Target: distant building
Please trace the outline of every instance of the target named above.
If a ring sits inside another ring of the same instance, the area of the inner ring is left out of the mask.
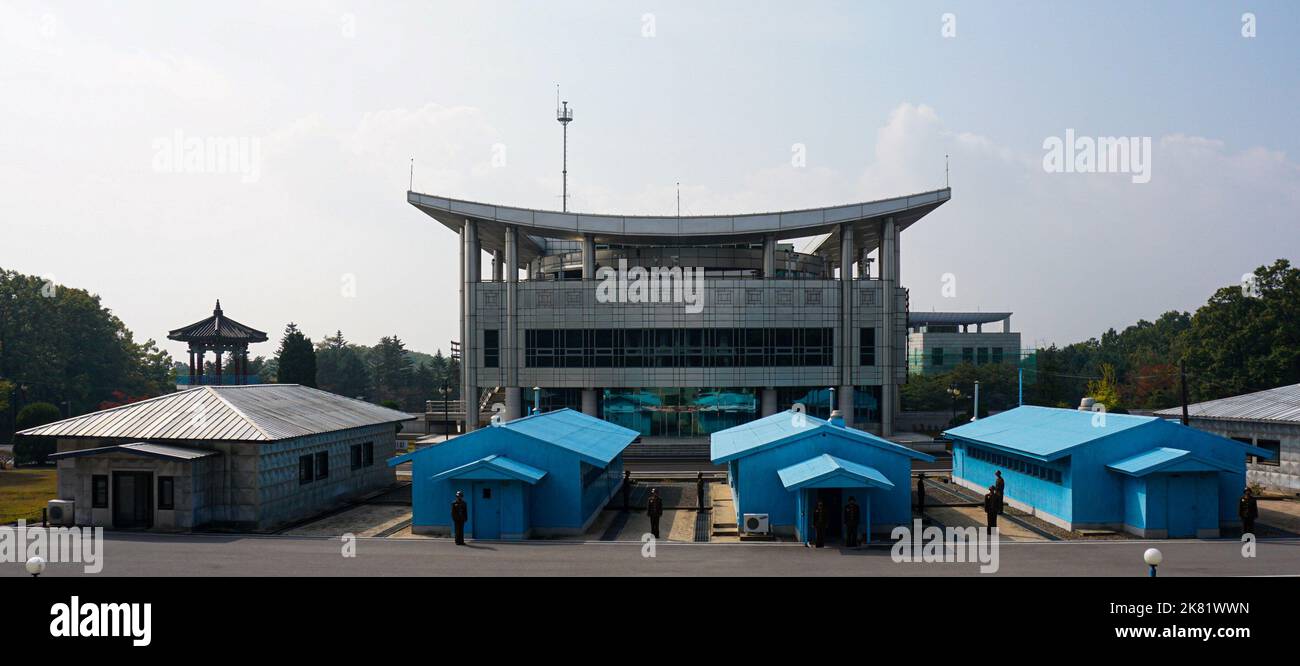
[[[1020,333],[1011,331],[1009,312],[913,312],[908,314],[907,360],[909,374],[936,374],[950,371],[960,363],[980,365],[1008,363],[1019,364],[1022,358],[1021,339]],[[1000,322],[1000,331],[984,331],[984,325]]]
[[[860,506],[862,519],[859,529],[869,537],[873,532],[886,534],[895,526],[911,522],[911,464],[913,460],[934,461],[933,457],[845,425],[836,413],[829,421],[788,410],[719,432],[711,436],[711,457],[713,464],[725,464],[740,531],[753,533],[763,521],[758,517],[754,526],[746,523],[746,516],[763,516],[771,533],[809,540],[812,510],[820,499],[828,509],[829,532],[836,540],[843,538],[842,508],[852,496]]]
[[[1300,383],[1257,392],[1188,405],[1189,426],[1253,445],[1270,453],[1268,457],[1248,456],[1246,463],[1248,481],[1259,483],[1269,489],[1291,493],[1300,493]],[[1181,407],[1157,411],[1156,415],[1168,418],[1181,418]]]
[[[457,491],[463,491],[469,515],[465,533],[475,539],[524,539],[536,536],[574,535],[583,534],[622,484],[623,451],[638,433],[567,408],[530,416],[479,429],[439,444],[428,446],[388,460],[390,468],[409,461],[412,465],[413,532],[423,534],[446,535],[453,529],[449,509]]]
[[[1031,406],[1023,406],[950,429],[945,433],[953,442],[953,481],[983,494],[994,483],[996,470],[1003,473],[1006,503],[1066,529],[1113,529],[1151,538],[1218,536],[1221,526],[1238,526],[1236,506],[1245,484],[1245,455],[1269,455],[1262,449],[1158,418]]]
[[[76,524],[122,528],[192,529],[205,526],[263,531],[311,516],[394,484],[396,473],[381,462],[394,454],[395,433],[411,415],[299,385],[270,384],[246,386],[204,386],[24,430],[17,435],[55,438],[59,498],[73,501]]]

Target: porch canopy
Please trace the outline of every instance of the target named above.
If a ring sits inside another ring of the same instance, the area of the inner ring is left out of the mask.
[[[827,454],[822,454],[777,471],[786,490],[793,491],[805,488],[876,488],[889,489],[895,485],[875,468],[846,460]]]
[[[1230,472],[1234,470],[1226,463],[1195,455],[1187,450],[1165,447],[1156,447],[1106,466],[1110,470],[1131,476],[1140,477],[1155,473]]]
[[[444,471],[431,477],[430,481],[437,481],[449,479],[475,480],[479,481],[494,480],[518,480],[535,486],[548,472],[500,455],[491,455],[475,461]]]
[[[168,444],[161,444],[145,442],[132,443],[54,453],[47,457],[51,460],[99,455],[111,453],[122,453],[147,457],[185,462],[207,457],[219,455],[218,451],[192,448]]]

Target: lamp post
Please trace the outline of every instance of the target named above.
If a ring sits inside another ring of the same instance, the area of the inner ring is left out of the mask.
[[[25,566],[27,572],[35,578],[39,576],[45,570],[46,564],[45,560],[39,556],[33,556],[27,560]]]
[[[1161,551],[1155,548],[1149,548],[1144,553],[1143,559],[1149,566],[1149,577],[1157,577],[1157,568],[1162,562],[1163,557]]]
[[[835,387],[829,387],[829,396],[828,415],[828,419],[830,418],[830,414],[835,411],[836,407],[836,402],[835,397],[836,391]]]
[[[443,426],[444,434],[444,442],[449,438],[450,423],[449,425],[449,406],[448,401],[450,389],[445,379],[439,391],[443,398],[444,414]]]
[[[541,390],[540,386],[533,386],[534,394],[534,403],[533,414],[540,414],[540,394]]]

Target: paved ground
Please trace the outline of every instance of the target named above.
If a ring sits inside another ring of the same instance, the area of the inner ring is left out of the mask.
[[[106,534],[103,576],[191,576],[252,575],[256,576],[345,575],[525,575],[532,576],[591,575],[682,576],[705,575],[800,576],[830,575],[927,576],[977,575],[978,563],[896,563],[891,560],[889,548],[815,550],[796,544],[699,544],[658,542],[653,559],[643,557],[641,542],[474,542],[459,548],[446,539],[358,539],[355,544],[356,558],[343,558],[341,540],[284,536],[164,535],[119,532]],[[1243,559],[1237,541],[1197,541],[1027,542],[1003,544],[999,551],[999,575],[1079,576],[1145,576],[1142,553],[1154,544],[1165,553],[1161,576],[1300,575],[1300,538],[1260,542],[1257,559]],[[50,564],[46,576],[81,575],[81,565]],[[26,576],[22,563],[0,563],[0,576]]]

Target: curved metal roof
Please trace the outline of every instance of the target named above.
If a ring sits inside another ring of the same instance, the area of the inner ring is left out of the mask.
[[[187,342],[191,341],[202,342],[235,342],[244,343],[265,342],[268,338],[266,333],[245,325],[224,316],[218,299],[212,316],[184,327],[170,331],[167,335],[169,339]]]
[[[1008,312],[908,312],[908,321],[910,326],[937,325],[954,325],[994,323],[1005,319],[1014,313]]]
[[[819,208],[745,214],[692,216],[637,216],[546,211],[462,200],[407,191],[408,202],[452,230],[459,231],[467,219],[478,221],[480,242],[485,251],[504,250],[504,228],[510,224],[522,230],[519,252],[521,263],[541,254],[542,244],[527,237],[579,240],[591,233],[597,243],[660,245],[687,244],[719,244],[762,240],[766,235],[775,235],[778,240],[830,234],[827,241],[833,241],[842,223],[853,223],[857,246],[873,250],[878,244],[876,222],[892,216],[901,230],[949,200],[952,190],[944,189],[867,202]],[[838,242],[824,242],[821,252],[835,260],[839,251]]]

